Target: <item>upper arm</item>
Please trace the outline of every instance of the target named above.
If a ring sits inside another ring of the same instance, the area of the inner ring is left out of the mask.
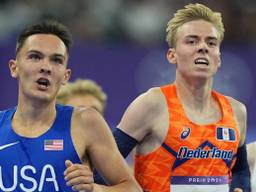
[[[83,128],[86,141],[86,153],[89,157],[93,165],[110,184],[116,184],[122,182],[120,181],[131,179],[128,169],[127,165],[126,165],[124,160],[118,150],[110,129],[105,121],[101,115],[93,109],[87,109],[86,113],[82,115],[82,119],[80,123],[82,123]]]
[[[242,146],[245,142],[246,138],[247,122],[247,114],[245,105],[232,98],[229,97],[230,103],[231,101],[232,108],[234,112],[234,113],[238,128],[240,132],[240,139],[239,146]]]
[[[119,128],[127,134],[135,139],[139,142],[142,141],[145,136],[151,133],[152,130],[160,110],[160,104],[163,98],[159,98],[163,96],[162,95],[159,88],[154,88],[141,95],[132,102],[125,112],[118,126],[118,128]]]

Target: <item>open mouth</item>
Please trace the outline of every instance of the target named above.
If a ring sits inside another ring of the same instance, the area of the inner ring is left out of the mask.
[[[198,64],[203,65],[207,65],[208,67],[209,63],[208,59],[204,58],[198,58],[195,60],[195,64],[198,65]]]
[[[41,78],[36,81],[40,86],[48,87],[50,85],[50,81],[47,79],[45,78]]]

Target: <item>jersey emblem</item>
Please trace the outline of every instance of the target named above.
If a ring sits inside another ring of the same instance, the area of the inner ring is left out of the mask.
[[[233,142],[236,141],[236,136],[235,132],[232,128],[218,127],[217,126],[216,138],[219,140],[225,141],[229,141]]]
[[[54,140],[44,140],[44,150],[47,151],[63,151],[64,146],[63,141],[62,139],[58,139]]]
[[[17,142],[14,142],[0,146],[0,151],[6,148],[10,147],[19,143],[19,141],[15,141]]]
[[[181,139],[185,140],[189,135],[191,131],[192,130],[188,127],[187,126],[183,127],[180,137],[181,137]]]

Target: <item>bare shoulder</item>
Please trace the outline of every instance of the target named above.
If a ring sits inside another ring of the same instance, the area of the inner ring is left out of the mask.
[[[244,104],[231,97],[227,97],[230,102],[235,116],[239,131],[240,131],[240,141],[239,146],[243,145],[245,142],[246,135],[247,123],[247,115],[246,108]]]
[[[152,112],[157,112],[158,109],[161,109],[161,106],[164,105],[164,97],[160,89],[160,88],[157,87],[149,89],[147,92],[146,92],[140,95],[132,104],[132,105],[134,104],[143,105],[143,107],[142,109],[148,110]]]
[[[142,94],[133,101],[129,106],[125,112],[118,126],[120,128],[129,135],[138,140],[139,141],[141,141],[145,136],[146,135],[150,134],[158,119],[163,110],[166,108],[166,102],[160,88],[151,88],[146,92]]]
[[[91,132],[93,133],[102,127],[102,125],[106,126],[105,120],[99,112],[93,108],[89,108],[91,107],[87,108],[75,108],[74,110],[73,119],[76,130],[77,129],[86,135],[90,134]]]
[[[97,140],[102,140],[101,137],[105,137],[106,135],[110,136],[110,129],[104,119],[98,111],[93,108],[75,108],[74,111],[72,119],[71,133],[74,144],[76,149],[78,153],[81,158],[85,156],[85,151],[91,147]]]
[[[88,124],[97,122],[97,119],[102,118],[98,111],[91,107],[77,107],[79,108],[74,108],[74,116],[77,120],[78,121],[82,121],[80,122],[84,123]]]
[[[233,110],[236,116],[237,117],[242,118],[246,118],[246,114],[247,114],[245,105],[239,101],[231,97],[227,96],[227,97],[231,104]]]

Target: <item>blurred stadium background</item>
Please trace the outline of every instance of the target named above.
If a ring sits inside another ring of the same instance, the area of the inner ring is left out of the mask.
[[[8,63],[9,59],[14,57],[16,35],[22,30],[24,26],[46,18],[54,18],[66,24],[73,34],[74,42],[69,63],[72,70],[72,81],[76,78],[91,78],[101,85],[108,96],[106,119],[111,127],[116,126],[129,103],[137,96],[151,87],[171,82],[174,78],[175,68],[167,62],[165,56],[167,49],[167,45],[165,41],[165,32],[166,24],[176,10],[189,3],[203,3],[213,9],[222,13],[226,30],[225,37],[222,47],[222,66],[215,79],[214,86],[218,91],[236,98],[246,104],[248,112],[248,134],[247,143],[256,139],[256,104],[255,100],[256,96],[256,55],[256,0],[213,0],[199,1],[177,0],[76,0],[72,1],[56,0],[0,0],[0,61],[1,65],[0,76],[0,110],[16,105],[17,99],[17,85],[16,80],[12,79],[9,74]]]

